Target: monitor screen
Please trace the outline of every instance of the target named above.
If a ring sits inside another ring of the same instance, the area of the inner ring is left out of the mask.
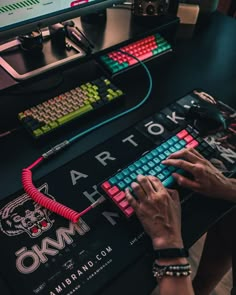
[[[122,2],[118,0],[0,0],[0,42],[9,39],[18,35],[30,32],[38,28],[43,28],[49,25],[87,14],[95,12],[110,6],[115,3]]]

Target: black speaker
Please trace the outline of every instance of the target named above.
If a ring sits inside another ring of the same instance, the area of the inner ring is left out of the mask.
[[[156,16],[170,14],[175,15],[177,14],[178,4],[179,0],[134,0],[132,10],[134,16]]]

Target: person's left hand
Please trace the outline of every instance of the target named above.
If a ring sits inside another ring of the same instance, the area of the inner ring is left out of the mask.
[[[183,248],[183,243],[181,233],[181,207],[178,192],[175,190],[166,189],[162,184],[159,179],[153,176],[147,176],[137,175],[137,182],[133,182],[131,186],[138,200],[134,198],[128,189],[126,189],[126,197],[129,203],[134,209],[136,214],[143,226],[145,231],[150,237],[152,241],[154,249],[169,248]]]

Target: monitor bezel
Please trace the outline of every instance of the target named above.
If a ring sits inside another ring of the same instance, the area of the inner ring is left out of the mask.
[[[32,31],[39,29],[45,28],[53,24],[61,22],[89,14],[98,12],[107,8],[111,8],[114,4],[118,4],[124,2],[124,0],[97,0],[94,1],[78,5],[73,8],[69,8],[65,10],[61,10],[54,14],[50,14],[43,16],[40,20],[38,17],[30,20],[28,20],[22,23],[17,23],[6,27],[2,32],[0,27],[0,44],[7,41],[22,34],[25,34]]]

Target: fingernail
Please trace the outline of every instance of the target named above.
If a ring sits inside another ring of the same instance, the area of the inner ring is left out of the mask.
[[[131,185],[132,188],[138,185],[136,182],[132,182]]]

